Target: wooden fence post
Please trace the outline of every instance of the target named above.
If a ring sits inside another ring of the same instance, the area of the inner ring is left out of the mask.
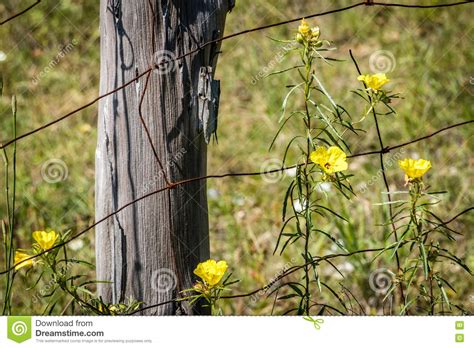
[[[155,64],[157,69],[125,88],[101,100],[99,105],[98,138],[96,157],[96,220],[103,218],[127,203],[147,193],[166,186],[166,180],[173,181],[206,175],[206,144],[201,117],[196,110],[203,109],[201,103],[210,102],[197,93],[202,67],[214,73],[220,45],[209,45],[198,52],[178,61],[173,59],[223,35],[225,16],[234,3],[230,0],[137,0],[133,1],[100,0],[101,51],[100,94],[110,91],[122,85]],[[125,302],[131,297],[150,305],[179,297],[179,291],[191,287],[194,277],[192,272],[197,263],[209,257],[208,218],[205,181],[196,181],[149,197],[127,208],[96,227],[96,251],[97,279],[112,282],[98,285],[98,293],[107,302]],[[191,314],[189,309],[175,302],[140,313],[147,315]],[[159,157],[164,169],[162,172],[155,156]],[[156,156],[150,144],[151,139],[156,151]]]

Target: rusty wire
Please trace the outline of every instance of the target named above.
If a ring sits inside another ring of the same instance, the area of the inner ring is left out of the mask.
[[[256,176],[265,175],[285,171],[304,164],[297,164],[293,165],[261,172],[245,172],[233,173],[215,174],[191,178],[173,182],[166,186],[148,193],[125,204],[113,212],[102,218],[79,232],[66,241],[64,241],[50,248],[23,260],[17,264],[6,270],[0,271],[0,275],[7,273],[15,268],[19,263],[30,260],[40,256],[50,251],[64,246],[65,245],[81,236],[96,226],[119,213],[126,208],[149,197],[162,192],[171,190],[177,187],[197,181],[212,179],[217,179],[229,177]],[[372,151],[347,156],[348,158],[353,157],[358,157],[364,155],[370,155],[389,152],[393,149],[407,146],[434,136],[442,132],[465,124],[474,123],[474,120],[472,120],[448,126],[435,132],[416,139],[392,146],[388,146],[384,150]],[[474,208],[470,208],[466,210],[469,211]],[[447,223],[454,221],[450,220]]]
[[[463,1],[459,2],[429,5],[415,5],[392,3],[383,3],[367,1],[332,10],[311,14],[301,17],[294,18],[289,20],[275,23],[241,31],[206,42],[195,49],[188,52],[175,58],[174,61],[180,60],[200,51],[209,45],[224,41],[238,36],[279,26],[299,21],[304,18],[313,18],[349,10],[363,5],[368,6],[395,7],[418,9],[450,7],[472,3],[472,1]],[[4,142],[0,143],[0,150],[5,148],[17,141],[43,130],[64,120],[93,105],[100,100],[123,89],[147,74],[154,69],[158,67],[153,63],[152,65],[132,79],[120,86],[95,98],[89,102],[37,128]]]

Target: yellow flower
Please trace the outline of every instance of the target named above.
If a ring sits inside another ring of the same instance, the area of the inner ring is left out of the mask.
[[[204,262],[198,264],[195,270],[194,269],[194,273],[198,276],[207,284],[212,287],[219,283],[224,275],[228,267],[226,261],[216,261],[211,259]]]
[[[398,161],[398,162],[401,169],[405,172],[406,176],[410,179],[414,179],[421,178],[431,167],[431,162],[427,160],[421,159],[416,160],[412,159],[406,159]]]
[[[348,167],[346,160],[346,155],[338,146],[332,146],[327,149],[324,147],[319,147],[309,155],[312,162],[319,164],[326,174],[331,174],[337,172],[346,170]]]
[[[359,81],[363,81],[369,89],[371,89],[375,91],[379,91],[383,85],[384,85],[390,81],[386,76],[384,73],[376,73],[378,74],[370,75],[360,75],[358,78]]]
[[[302,19],[301,23],[298,28],[298,33],[300,33],[303,37],[307,38],[306,37],[310,36],[311,32],[311,29],[307,22],[306,23],[305,19]]]
[[[44,250],[50,249],[55,243],[58,237],[59,237],[58,234],[54,231],[47,232],[43,231],[36,231],[32,233],[33,237],[40,247]]]
[[[320,29],[318,26],[314,27],[311,28],[305,20],[303,18],[300,25],[299,25],[295,40],[299,43],[303,43],[307,41],[311,44],[317,44],[320,34]]]
[[[17,251],[15,251],[14,262],[15,266],[15,270],[18,270],[22,268],[23,267],[32,266],[34,265],[34,261],[33,259],[25,260],[31,257],[32,256],[28,254],[23,252]]]

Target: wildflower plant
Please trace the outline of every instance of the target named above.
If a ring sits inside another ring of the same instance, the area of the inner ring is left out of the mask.
[[[57,246],[70,239],[70,231],[63,233],[58,233],[53,230],[48,231],[36,231],[32,233],[33,242],[31,248],[27,250],[19,249],[15,251],[15,272],[26,270],[26,274],[36,269],[40,274],[36,279],[33,286],[28,290],[32,290],[39,286],[41,280],[49,284],[47,292],[42,294],[43,298],[52,300],[45,307],[45,313],[49,313],[54,309],[57,298],[56,293],[66,294],[72,298],[68,305],[78,304],[85,314],[109,315],[125,314],[137,310],[142,303],[131,299],[128,303],[110,304],[104,303],[101,299],[94,296],[92,286],[100,281],[88,280],[84,279],[86,275],[80,275],[72,273],[73,265],[79,264],[91,269],[95,266],[82,260],[68,258],[66,250]],[[63,312],[68,308],[66,307]]]
[[[446,192],[436,192],[428,190],[423,181],[423,177],[431,168],[431,162],[424,159],[418,159],[406,158],[398,162],[400,168],[405,174],[405,181],[409,191],[385,192],[389,200],[379,205],[387,205],[389,209],[389,220],[385,226],[391,229],[389,236],[394,235],[395,243],[389,245],[380,252],[375,258],[389,251],[389,260],[396,260],[398,271],[382,301],[393,300],[394,291],[399,288],[400,296],[398,314],[410,314],[410,309],[414,306],[420,311],[431,315],[451,312],[455,307],[463,313],[468,312],[459,304],[453,306],[449,299],[447,288],[451,291],[457,292],[442,273],[443,260],[450,260],[472,275],[470,268],[451,251],[442,247],[442,243],[455,241],[456,232],[445,225],[440,217],[438,217],[432,209],[442,201],[438,196]],[[358,80],[364,84],[364,89],[353,91],[364,100],[369,107],[362,119],[369,113],[373,114],[379,136],[380,147],[383,148],[377,117],[397,114],[390,104],[394,98],[400,97],[386,89],[385,85],[390,81],[384,73],[374,75],[359,75]],[[391,194],[407,194],[407,199],[391,200]],[[383,163],[382,154],[380,154],[382,169]],[[388,191],[388,185],[385,180],[385,184]]]
[[[191,306],[199,300],[204,300],[203,307],[210,307],[211,315],[222,315],[222,310],[217,305],[217,303],[221,297],[222,293],[227,290],[229,286],[237,282],[238,280],[230,281],[231,274],[228,274],[224,279],[224,276],[228,268],[226,261],[217,261],[213,259],[209,259],[209,260],[199,263],[195,269],[194,274],[201,278],[194,284],[193,288],[184,290],[182,292],[185,296],[180,300],[184,301],[187,300]]]
[[[34,277],[33,285],[26,290],[30,291],[42,286],[41,281],[48,285],[45,292],[41,291],[41,297],[48,301],[42,314],[51,314],[57,305],[59,297],[66,295],[72,298],[62,310],[63,314],[69,309],[75,314],[75,304],[79,306],[85,314],[111,315],[132,313],[139,308],[142,303],[133,299],[129,299],[128,303],[108,304],[95,296],[93,286],[100,281],[86,279],[86,274],[73,274],[73,265],[81,265],[91,269],[95,268],[94,264],[81,260],[69,258],[64,246],[71,236],[71,231],[61,233],[51,230],[34,231],[31,236],[33,242],[29,249],[15,248],[15,231],[16,219],[15,215],[16,205],[16,160],[17,156],[15,143],[10,157],[6,149],[2,149],[5,171],[4,175],[6,211],[8,217],[6,221],[2,219],[2,232],[5,261],[5,269],[10,270],[5,277],[5,288],[2,315],[9,315],[13,312],[11,306],[15,279],[18,273],[23,273],[29,277]],[[17,106],[16,97],[12,97],[13,137],[17,136]],[[3,84],[0,76],[0,98],[3,91]]]
[[[317,255],[318,247],[325,240],[333,249],[348,253],[349,251],[339,238],[347,234],[343,231],[349,222],[340,211],[346,211],[342,206],[338,211],[331,206],[331,195],[339,193],[348,199],[355,195],[350,182],[350,162],[347,155],[351,151],[345,139],[348,132],[358,135],[359,131],[354,125],[364,120],[369,113],[373,114],[382,150],[383,148],[377,116],[397,115],[391,104],[393,99],[400,96],[388,89],[389,77],[383,73],[362,75],[360,71],[357,79],[364,87],[353,92],[365,101],[367,108],[360,120],[354,122],[347,110],[336,102],[321,81],[320,70],[326,63],[337,60],[324,56],[334,49],[329,41],[320,39],[321,31],[319,27],[312,27],[303,19],[295,36],[293,49],[287,52],[299,55],[300,64],[274,74],[295,72],[297,82],[289,86],[289,90],[283,101],[280,126],[271,144],[272,149],[278,137],[291,124],[300,124],[299,131],[293,135],[286,147],[283,156],[284,165],[290,156],[297,159],[296,174],[290,183],[285,195],[282,210],[282,225],[274,251],[282,254],[289,248],[297,248],[302,256],[302,276],[298,279],[278,284],[273,291],[277,300],[288,300],[291,306],[284,312],[310,316],[315,306],[321,309],[317,312],[322,314],[327,306],[320,300],[333,298],[347,311],[347,306],[329,282],[325,280],[320,270],[320,264],[324,258]],[[453,233],[430,208],[439,203],[438,192],[431,192],[424,186],[423,177],[431,167],[431,162],[426,160],[403,159],[398,162],[406,177],[408,199],[392,201],[388,192],[389,201],[381,204],[389,206],[389,222],[383,226],[395,236],[395,242],[382,249],[374,258],[359,256],[359,262],[364,269],[370,270],[370,265],[383,254],[391,263],[395,255],[398,271],[383,301],[392,295],[396,289],[400,290],[400,301],[395,301],[399,314],[408,314],[411,306],[416,305],[426,309],[427,314],[443,313],[454,308],[447,294],[454,289],[442,273],[442,259],[449,259],[470,273],[466,264],[452,252],[442,246],[444,242],[454,240]],[[323,230],[321,220],[329,217],[338,228],[334,231]],[[337,192],[323,192],[317,189],[323,183],[332,185]],[[296,101],[300,107],[293,111],[287,111],[290,99]],[[360,245],[351,245],[351,251],[360,250]],[[337,267],[329,262],[336,271],[342,274]],[[381,152],[380,158],[383,171],[383,160]],[[462,306],[455,306],[464,313]],[[402,230],[401,236],[397,236],[398,230]],[[285,292],[278,297],[280,290]]]
[[[293,49],[288,52],[299,55],[300,64],[278,73],[287,73],[294,72],[299,81],[289,87],[290,89],[284,99],[282,107],[283,111],[280,121],[281,125],[269,149],[271,149],[284,128],[292,122],[300,126],[301,132],[293,136],[286,147],[283,157],[283,164],[290,153],[299,160],[295,177],[291,182],[285,194],[282,213],[283,225],[274,251],[280,250],[281,255],[288,247],[300,245],[304,266],[300,281],[282,284],[276,287],[275,291],[287,286],[290,293],[279,298],[280,300],[297,299],[295,307],[286,312],[309,315],[312,307],[316,306],[315,287],[321,293],[324,282],[319,272],[318,263],[313,260],[312,245],[315,240],[326,239],[338,247],[342,247],[330,233],[321,229],[317,220],[329,215],[337,219],[345,220],[341,215],[322,202],[324,197],[317,191],[317,187],[324,182],[332,183],[342,195],[349,199],[354,193],[348,179],[351,175],[347,173],[349,168],[346,152],[349,148],[343,137],[346,131],[357,133],[351,124],[350,117],[346,110],[335,102],[320,80],[320,70],[322,65],[333,59],[324,56],[325,53],[334,49],[329,41],[320,39],[321,32],[319,27],[310,27],[306,20],[302,20],[295,37]],[[301,108],[287,113],[287,107],[290,97],[300,103]],[[292,203],[296,201],[303,202],[298,209]]]
[[[106,303],[100,298],[91,298],[90,304],[96,313],[100,315],[107,315],[114,316],[125,315],[129,315],[138,312],[140,307],[143,305],[143,302],[134,299],[130,296],[125,303]]]
[[[399,284],[406,289],[406,297],[400,308],[400,314],[409,314],[412,307],[417,307],[417,311],[421,311],[430,315],[446,313],[456,309],[463,313],[468,313],[462,304],[455,304],[450,301],[448,293],[457,291],[449,281],[446,273],[443,272],[443,260],[449,260],[472,275],[471,271],[464,261],[448,248],[447,244],[456,241],[457,232],[446,226],[441,219],[434,213],[433,208],[441,202],[439,195],[445,193],[430,191],[426,185],[424,179],[425,174],[431,169],[431,162],[424,159],[414,159],[408,158],[399,161],[399,167],[405,174],[405,181],[409,191],[401,191],[396,193],[406,195],[407,199],[398,200],[390,203],[397,205],[393,217],[400,225],[396,228],[402,231],[398,242],[386,249],[398,250],[404,255]],[[396,289],[393,285],[388,294]]]
[[[369,74],[358,76],[357,80],[362,82],[364,86],[364,89],[358,89],[353,92],[363,99],[369,106],[363,117],[358,122],[362,121],[372,112],[385,115],[396,114],[395,110],[390,105],[393,99],[399,98],[399,95],[388,90],[385,85],[391,81],[384,72],[371,75]],[[381,111],[380,110],[376,111],[375,107],[380,104],[384,106],[385,110]]]
[[[40,284],[41,278],[47,282],[49,277],[52,286],[48,287],[48,292],[42,295],[45,299],[53,299],[57,291],[61,290],[70,295],[81,305],[85,307],[89,307],[86,301],[81,298],[80,293],[92,293],[82,284],[76,286],[74,281],[82,277],[71,275],[69,264],[78,263],[88,264],[82,261],[68,259],[61,248],[53,248],[56,244],[66,240],[70,234],[70,231],[62,234],[52,231],[36,231],[32,233],[32,238],[34,242],[29,250],[16,250],[15,257],[16,271],[21,271],[25,268],[25,272],[30,273],[33,269],[37,269],[40,273],[30,291]],[[51,309],[55,304],[50,303],[46,306],[45,310]]]

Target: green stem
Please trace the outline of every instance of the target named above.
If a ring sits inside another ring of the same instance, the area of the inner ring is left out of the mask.
[[[312,55],[307,46],[305,48],[305,66],[306,70],[305,83],[305,111],[306,115],[305,124],[307,134],[306,159],[303,170],[303,175],[305,183],[305,189],[304,202],[301,202],[305,209],[305,237],[304,256],[306,265],[304,269],[305,275],[305,314],[310,315],[310,299],[311,295],[310,286],[310,273],[311,265],[307,263],[310,259],[309,248],[309,243],[312,225],[312,218],[310,208],[311,196],[310,177],[310,173],[308,173],[308,168],[310,161],[310,154],[312,149],[311,126],[311,116],[309,111],[308,102],[310,98],[311,86],[311,74],[313,59]]]
[[[5,149],[3,149],[3,153],[5,173],[5,196],[7,213],[8,221],[8,229],[10,232],[10,224],[11,220],[10,213],[9,185],[9,163],[7,153]],[[8,297],[9,291],[11,275],[11,272],[8,272],[5,281],[5,287],[4,304],[3,308],[2,315],[6,315],[8,313],[9,295]],[[9,247],[9,235],[5,235],[4,245],[5,251],[5,263],[6,269],[11,269],[11,263]]]
[[[56,280],[55,281],[64,292],[70,295],[73,299],[75,301],[82,307],[87,309],[94,313],[99,314],[103,314],[93,306],[85,301],[78,295],[76,291],[72,290],[68,285],[66,280],[63,279],[64,275],[59,273],[58,274],[56,259],[52,260],[54,262],[50,262],[48,255],[46,254],[43,259],[52,272]],[[73,286],[73,284],[70,285]]]
[[[422,183],[418,181],[410,183],[411,211],[410,213],[411,217],[411,222],[414,226],[415,239],[418,245],[419,253],[419,258],[422,263],[423,267],[424,276],[425,280],[428,280],[430,303],[430,314],[433,315],[434,313],[435,299],[434,301],[433,278],[432,269],[431,269],[424,243],[423,232],[423,224],[421,219],[419,219],[417,212],[417,205],[418,201],[422,195]]]
[[[9,179],[9,168],[8,157],[5,149],[4,148],[5,171],[6,199],[8,220],[9,225],[8,228],[9,232],[8,237],[8,243],[5,239],[5,243],[7,246],[5,252],[7,270],[11,268],[12,264],[14,247],[13,247],[15,216],[16,194],[16,141],[13,146],[13,178],[12,203],[10,208]],[[4,300],[3,315],[11,315],[11,299],[12,289],[15,273],[14,269],[7,274],[5,295]],[[16,97],[13,95],[12,100],[13,128],[13,133],[15,139],[17,135],[17,108]]]

